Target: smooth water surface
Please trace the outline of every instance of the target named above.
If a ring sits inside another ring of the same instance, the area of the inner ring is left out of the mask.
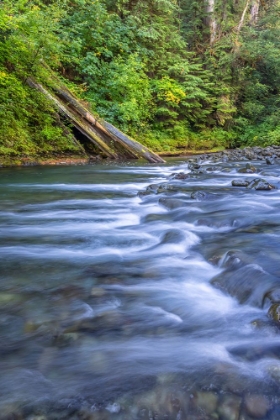
[[[280,226],[280,166],[255,162],[259,175],[278,188],[268,191],[258,191],[231,186],[231,181],[242,176],[237,172],[245,163],[203,163],[200,170],[191,174],[187,162],[177,160],[161,166],[138,164],[65,167],[44,167],[1,169],[0,252],[1,259],[0,304],[0,418],[39,419],[196,419],[251,419],[246,395],[265,395],[260,418],[279,419],[280,383],[280,340],[278,324],[267,313],[271,301],[266,302],[267,295],[280,289],[280,265],[279,248]],[[177,179],[173,176],[182,172],[192,175],[185,179]],[[224,406],[230,406],[233,414],[223,411]],[[246,174],[246,178],[254,178],[257,174]],[[227,279],[226,287],[220,284]]]

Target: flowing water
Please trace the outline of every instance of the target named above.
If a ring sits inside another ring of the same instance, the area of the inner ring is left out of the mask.
[[[280,226],[280,166],[254,162],[258,173],[277,188],[267,191],[232,186],[232,179],[245,178],[238,171],[245,163],[204,162],[200,169],[190,171],[187,162],[176,160],[160,166],[145,164],[104,165],[71,167],[44,167],[1,169],[0,260],[0,418],[38,420],[59,419],[126,420],[149,419],[211,419],[232,420],[257,418],[280,419],[280,340],[278,323],[267,312],[272,304],[277,314],[280,285],[280,263],[279,248]],[[256,178],[256,174],[246,174],[247,181]]]

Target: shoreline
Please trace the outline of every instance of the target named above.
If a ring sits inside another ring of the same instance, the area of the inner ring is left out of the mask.
[[[259,147],[261,146],[231,149],[217,150],[182,150],[167,152],[158,152],[158,156],[171,158],[174,157],[189,158],[193,156],[198,158],[200,156],[215,156],[224,160],[264,160],[268,158],[280,158],[280,146],[272,145],[274,146]],[[93,157],[94,156],[83,157],[74,155],[72,156],[61,156],[44,158],[42,157],[25,157],[11,158],[0,156],[0,168],[15,167],[46,166],[67,166],[86,165],[105,162],[119,162],[132,161],[130,159],[109,160],[108,158],[103,158],[98,155]]]
[[[15,167],[19,167],[42,166],[52,166],[85,165],[90,163],[93,160],[89,158],[73,157],[61,157],[45,158],[47,159],[41,158],[13,158],[15,159],[0,157],[0,168]]]
[[[103,158],[97,155],[97,156],[80,157],[76,155],[77,156],[61,156],[44,158],[42,157],[18,157],[12,158],[8,157],[0,156],[0,168],[15,167],[45,166],[54,166],[85,165],[106,162],[121,162],[130,161],[131,159],[110,160],[107,158]],[[195,151],[193,150],[179,150],[167,152],[164,151],[156,153],[162,158],[169,157],[187,157],[211,153],[216,153],[221,151],[212,150],[214,151],[200,150]]]

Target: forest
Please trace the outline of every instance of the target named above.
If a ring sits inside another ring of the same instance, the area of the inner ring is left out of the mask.
[[[27,82],[30,78],[51,89],[56,80],[83,102],[100,121],[105,120],[156,152],[165,152],[177,150],[219,150],[238,147],[280,145],[279,107],[280,65],[280,2],[276,0],[60,0],[1,0],[0,12],[0,158],[11,159],[26,157],[69,155],[84,155],[84,150],[74,136],[73,127],[58,113],[55,105],[41,92],[35,90]]]

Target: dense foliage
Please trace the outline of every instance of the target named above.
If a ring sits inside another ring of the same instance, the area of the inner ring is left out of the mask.
[[[11,157],[19,156],[23,157],[28,156],[52,155],[56,153],[78,153],[80,150],[75,143],[71,134],[62,124],[56,111],[43,95],[28,87],[25,80],[32,75],[44,79],[46,73],[41,64],[42,59],[49,61],[53,64],[59,63],[61,41],[57,34],[60,30],[60,21],[63,15],[58,7],[54,5],[44,5],[38,2],[31,2],[23,0],[18,2],[4,0],[1,4],[0,11],[0,95],[1,99],[0,106],[0,155]]]
[[[51,0],[2,0],[0,8],[0,154],[31,155],[61,152],[76,153],[77,149],[70,132],[64,128],[56,111],[42,95],[27,86],[26,79],[31,76],[48,83],[46,70],[41,62],[48,63],[68,84],[79,95],[90,103],[92,111],[157,150],[168,150],[175,147],[206,148],[246,145],[264,145],[280,143],[279,106],[280,55],[279,50],[279,6],[276,0],[263,3],[258,0],[63,0],[55,2]]]

